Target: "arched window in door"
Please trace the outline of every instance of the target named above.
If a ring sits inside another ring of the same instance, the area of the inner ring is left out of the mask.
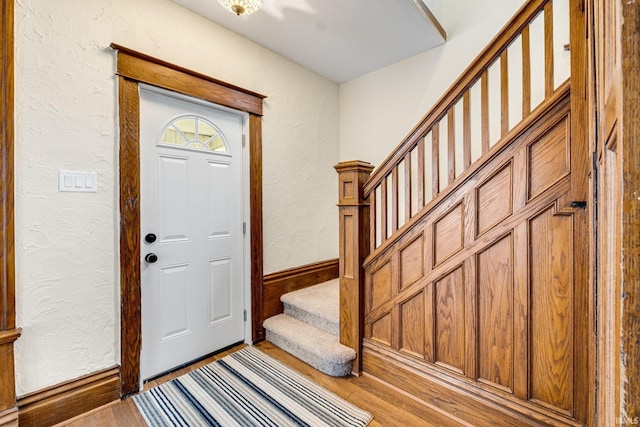
[[[220,153],[227,153],[229,152],[226,140],[223,134],[217,126],[205,118],[196,116],[181,116],[170,122],[164,129],[161,140],[161,144],[186,148],[204,151],[210,151]]]

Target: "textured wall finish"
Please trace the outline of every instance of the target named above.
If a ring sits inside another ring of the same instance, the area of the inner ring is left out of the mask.
[[[117,88],[115,76],[115,53],[108,46],[114,42],[230,83],[267,95],[263,119],[265,273],[337,257],[337,219],[334,164],[338,161],[338,86],[259,46],[197,16],[167,0],[17,0],[16,15],[16,214],[17,324],[23,327],[23,336],[16,344],[17,394],[21,395],[118,364],[119,349],[118,226],[118,159]],[[59,169],[98,172],[98,193],[58,193],[57,182]]]
[[[341,116],[340,139],[340,160],[345,161],[357,159],[379,165],[401,141],[454,81],[524,2],[523,0],[491,0],[480,2],[473,0],[452,0],[441,3],[434,1],[435,8],[439,10],[438,18],[447,32],[448,40],[445,44],[343,84],[340,89],[340,112]],[[568,75],[569,62],[567,53],[556,59],[556,68],[565,67],[556,74]],[[554,28],[554,37],[568,44],[568,28]],[[567,14],[568,2],[554,2],[554,6]]]

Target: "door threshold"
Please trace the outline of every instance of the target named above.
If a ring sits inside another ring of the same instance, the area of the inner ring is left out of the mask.
[[[170,375],[176,372],[192,366],[204,360],[209,359],[226,352],[237,347],[239,347],[235,350],[240,350],[242,345],[246,341],[239,341],[230,345],[187,362],[149,378],[144,380],[142,384],[145,384],[156,381],[162,378]],[[147,388],[145,386],[145,391]]]

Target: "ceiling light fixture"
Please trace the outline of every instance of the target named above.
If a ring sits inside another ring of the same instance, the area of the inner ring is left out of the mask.
[[[233,13],[239,16],[242,15],[248,15],[253,13],[259,9],[262,5],[264,0],[219,0],[220,4],[228,10]]]

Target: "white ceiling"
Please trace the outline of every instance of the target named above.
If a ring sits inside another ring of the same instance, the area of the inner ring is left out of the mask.
[[[217,0],[171,0],[176,3],[253,41],[335,82],[342,83],[444,43],[446,35],[436,19],[422,0],[266,0],[260,10],[249,16],[236,16],[224,9]]]

